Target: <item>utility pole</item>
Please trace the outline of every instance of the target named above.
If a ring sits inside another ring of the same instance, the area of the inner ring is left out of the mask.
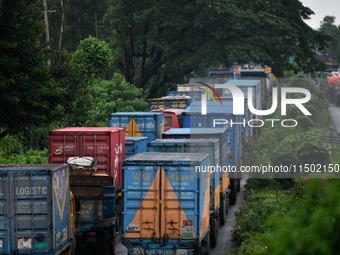
[[[46,31],[46,42],[49,43],[50,39],[49,34],[49,30],[48,13],[47,4],[47,0],[43,0],[44,10],[45,29]],[[51,60],[49,59],[48,58],[47,63],[48,67],[52,66],[51,65]],[[48,46],[47,44],[47,52],[49,52],[50,48],[49,44]]]
[[[97,15],[97,13],[95,13],[95,24],[96,38],[99,39],[99,28],[105,27],[103,26],[98,26]]]
[[[47,4],[47,0],[43,0],[44,10],[45,29],[46,31],[46,42],[48,43],[47,48],[47,52],[49,55],[50,48],[49,44],[50,38],[49,30],[48,13],[50,12],[54,12],[57,10],[48,10]],[[51,65],[51,60],[49,59],[48,58],[47,63],[48,67],[52,66]]]

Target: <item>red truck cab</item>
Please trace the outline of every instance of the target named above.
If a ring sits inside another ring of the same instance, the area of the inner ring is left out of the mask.
[[[164,114],[164,131],[166,131],[172,128],[181,128],[182,126],[182,112],[185,110],[183,109],[165,108],[162,108],[158,109],[150,110],[153,112],[163,112]]]

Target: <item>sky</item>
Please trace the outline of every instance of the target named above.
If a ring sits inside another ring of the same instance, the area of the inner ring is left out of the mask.
[[[320,27],[320,23],[326,15],[327,16],[334,16],[336,17],[335,21],[335,25],[340,25],[340,0],[300,0],[301,3],[305,6],[310,8],[316,14],[312,15],[310,20],[305,20],[305,24],[306,23],[311,27],[315,29],[317,29]]]

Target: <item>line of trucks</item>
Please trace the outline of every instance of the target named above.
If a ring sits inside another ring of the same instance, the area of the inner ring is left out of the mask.
[[[201,102],[199,97],[195,101],[191,98],[181,99],[181,103],[186,102],[186,107],[170,109],[181,109],[180,125],[165,130],[165,116],[164,108],[153,105],[149,112],[118,112],[109,115],[108,127],[68,127],[49,132],[48,164],[0,166],[0,254],[72,255],[77,254],[99,255],[120,254],[209,254],[211,247],[215,247],[223,237],[218,237],[219,227],[225,224],[229,206],[236,203],[242,177],[238,171],[230,171],[230,168],[238,170],[242,163],[242,145],[256,133],[255,128],[229,124],[255,118],[248,110],[244,116],[233,114],[232,98],[225,96],[222,105],[216,105],[212,99],[207,101],[207,115],[201,115]],[[253,89],[254,105],[261,105],[261,80],[236,80],[232,81],[236,86]],[[227,120],[218,126],[213,125],[214,118]],[[221,84],[220,94],[227,95]],[[199,93],[192,90],[193,94]]]

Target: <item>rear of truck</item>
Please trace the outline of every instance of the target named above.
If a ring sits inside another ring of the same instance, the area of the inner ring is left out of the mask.
[[[78,212],[76,220],[77,240],[77,248],[84,247],[94,255],[108,254],[112,252],[114,233],[119,229],[121,201],[119,194],[122,188],[122,161],[125,157],[125,136],[123,128],[75,127],[71,127],[52,131],[49,134],[49,162],[53,163],[68,162],[70,169],[70,188],[73,194],[78,207]]]
[[[119,112],[115,113],[111,113],[109,116],[109,124],[108,122],[109,127],[119,127],[125,129],[125,136],[147,137],[149,142],[153,141],[153,140],[161,138],[162,134],[164,131],[164,113],[158,112]]]
[[[163,139],[200,139],[215,138],[219,140],[220,149],[219,150],[219,160],[217,164],[225,170],[220,171],[220,199],[222,206],[220,207],[221,211],[220,210],[221,216],[225,215],[223,211],[225,211],[227,214],[228,199],[230,195],[229,189],[230,185],[229,173],[225,167],[229,166],[228,151],[228,137],[227,133],[228,129],[226,127],[222,128],[184,128],[170,129],[162,135]],[[226,208],[222,205],[226,204]]]
[[[204,171],[209,165],[209,155],[201,153],[156,153],[148,152],[135,155],[123,161],[124,185],[123,196],[124,200],[123,215],[123,242],[131,254],[200,254],[200,252],[209,251],[209,239],[210,229],[209,225],[210,197],[210,178],[209,173]]]
[[[211,225],[218,227],[219,224],[224,225],[226,220],[227,201],[220,201],[220,179],[219,158],[220,152],[219,139],[214,138],[206,139],[162,139],[151,142],[148,148],[148,152],[156,152],[179,153],[205,153],[209,154],[210,158],[210,168],[209,170],[211,179],[210,184],[211,193],[210,202],[210,211]],[[217,241],[217,228],[215,232],[210,235],[211,241],[211,246],[214,247]]]
[[[223,156],[228,158],[228,165],[230,165],[229,177],[231,182],[230,188],[231,190],[230,202],[232,205],[236,203],[237,195],[236,193],[240,190],[241,174],[239,170],[241,165],[242,149],[242,130],[243,126],[247,125],[242,115],[233,115],[233,102],[224,100],[222,101],[222,105],[215,105],[212,100],[208,100],[206,105],[207,109],[207,114],[205,115],[201,114],[201,109],[202,103],[199,101],[192,103],[183,114],[183,127],[192,129],[195,128],[221,128],[225,127],[228,128],[228,132],[227,136],[228,142],[228,152]]]
[[[44,255],[71,254],[73,241],[71,211],[70,197],[68,168],[67,165],[57,165],[48,164],[44,165],[24,165],[0,166],[0,254],[29,254]]]

